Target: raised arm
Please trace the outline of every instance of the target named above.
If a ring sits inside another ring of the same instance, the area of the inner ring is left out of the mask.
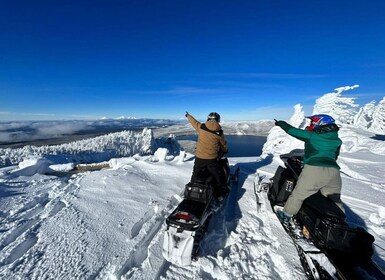
[[[312,134],[310,131],[305,130],[296,128],[284,121],[277,121],[276,120],[275,125],[281,127],[285,132],[294,137],[298,139],[303,141],[309,139],[311,139],[310,138]]]
[[[198,130],[201,124],[200,122],[196,120],[196,119],[187,112],[186,112],[185,116],[186,116],[188,120],[195,130]]]

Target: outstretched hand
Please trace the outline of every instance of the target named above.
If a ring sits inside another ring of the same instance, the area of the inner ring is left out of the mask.
[[[189,114],[186,110],[185,117],[188,117],[189,115]]]
[[[283,121],[274,119],[275,121],[275,126],[280,126],[284,123],[286,122]]]

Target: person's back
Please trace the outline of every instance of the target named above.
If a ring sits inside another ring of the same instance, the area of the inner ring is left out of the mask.
[[[214,120],[209,120],[202,124],[201,124],[198,131],[199,135],[198,136],[198,140],[196,150],[196,157],[204,159],[212,159],[217,158],[220,151],[227,150],[223,132],[219,123]]]
[[[198,134],[198,138],[196,150],[196,157],[202,159],[217,159],[219,153],[227,153],[227,144],[221,127],[218,121],[215,117],[209,119],[210,115],[205,123],[201,123],[188,113],[185,113],[191,125],[197,130]]]
[[[326,130],[320,130],[317,132],[311,132],[311,136],[305,142],[305,147],[304,164],[319,166],[340,168],[339,167],[336,161],[339,154],[340,149],[342,142],[339,137],[337,132],[339,127],[335,126],[329,126],[330,131]]]
[[[191,183],[195,182],[199,173],[206,168],[215,179],[218,185],[214,191],[215,196],[219,196],[226,191],[226,179],[218,165],[218,158],[228,151],[224,134],[219,123],[221,117],[216,113],[209,113],[206,123],[202,123],[197,120],[186,111],[186,116],[191,124],[198,133],[198,138],[196,150],[196,160],[195,158],[193,173],[191,179]]]
[[[321,125],[314,128],[309,125],[305,130],[293,127],[287,123],[282,121],[277,122],[280,127],[290,135],[304,142],[305,146],[304,164],[316,166],[340,168],[339,167],[336,161],[337,160],[342,142],[338,135],[338,128],[333,119],[333,123]]]

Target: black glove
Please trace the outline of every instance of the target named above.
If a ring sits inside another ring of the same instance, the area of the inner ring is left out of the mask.
[[[276,120],[275,121],[275,126],[280,126],[280,128],[282,124],[287,123],[284,121],[278,120],[280,121]]]
[[[185,117],[188,117],[189,113],[187,111],[185,114]]]
[[[222,150],[218,152],[218,159],[221,159],[223,156],[224,158],[224,156],[228,151],[229,150],[225,151]]]

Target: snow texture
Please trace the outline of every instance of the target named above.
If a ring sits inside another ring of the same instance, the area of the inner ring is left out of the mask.
[[[0,279],[233,279],[306,279],[295,248],[276,218],[264,193],[256,200],[254,184],[258,174],[266,179],[272,177],[280,162],[279,155],[295,149],[303,149],[303,145],[276,127],[271,128],[261,157],[230,158],[231,172],[240,167],[239,185],[233,185],[227,205],[212,218],[207,234],[204,238],[198,260],[188,267],[178,267],[164,260],[161,253],[166,217],[182,199],[183,190],[191,175],[194,155],[181,150],[174,136],[169,134],[173,126],[158,129],[158,134],[169,136],[156,138],[151,128],[138,132],[120,132],[61,145],[40,147],[28,146],[21,149],[1,149],[0,190]],[[369,130],[354,125],[351,110],[356,110],[351,101],[345,99],[350,108],[336,105],[333,109],[342,125],[340,134],[343,144],[338,162],[341,167],[343,184],[342,196],[349,223],[366,228],[375,238],[375,251],[373,259],[385,270],[385,187],[384,174],[385,150],[384,139]],[[295,127],[304,127],[306,123],[302,106],[297,104],[289,121]],[[341,92],[334,95],[337,103],[341,105]],[[375,124],[384,110],[377,109],[376,118]],[[320,110],[322,102],[317,102],[315,109]],[[241,122],[237,127],[247,130]]]

